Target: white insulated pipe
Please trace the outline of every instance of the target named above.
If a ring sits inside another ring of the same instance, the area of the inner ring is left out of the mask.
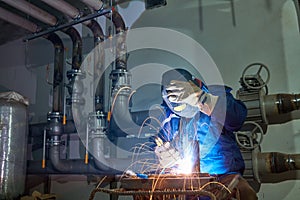
[[[0,18],[6,21],[15,25],[23,28],[33,33],[38,31],[39,29],[37,25],[19,16],[4,9],[0,7]]]
[[[48,13],[34,5],[24,0],[17,0],[19,1],[11,0],[2,0],[2,1],[11,6],[30,15],[31,16],[40,20],[45,23],[53,26],[56,25],[57,21],[57,19],[52,15]],[[52,1],[55,2],[57,1]]]
[[[73,19],[80,17],[80,13],[78,9],[72,6],[70,6],[70,4],[62,0],[40,0],[43,2],[47,4],[60,11],[68,16],[69,16]]]

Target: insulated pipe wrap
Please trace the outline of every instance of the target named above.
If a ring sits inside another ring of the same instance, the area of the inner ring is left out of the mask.
[[[25,185],[26,167],[27,141],[27,106],[22,103],[15,101],[8,100],[0,98],[0,170],[1,174],[0,183],[0,199],[12,199],[16,198],[21,195],[24,191]]]

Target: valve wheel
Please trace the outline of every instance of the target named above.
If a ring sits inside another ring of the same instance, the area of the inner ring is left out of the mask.
[[[243,82],[248,88],[253,89],[260,89],[266,86],[269,81],[270,77],[270,72],[267,66],[261,63],[254,63],[249,65],[244,69],[244,70],[242,74],[242,80]],[[258,86],[254,86],[248,83],[246,79],[250,77],[252,77],[259,81],[259,85]],[[251,70],[249,69],[252,68],[256,68],[254,67],[259,67],[256,73],[251,75],[246,75],[246,72]],[[261,76],[262,72],[263,69],[267,72],[265,80],[263,80]]]
[[[241,131],[235,132],[235,137],[238,144],[239,145],[243,148],[245,149],[252,150],[259,146],[262,142],[263,138],[263,134],[264,132],[262,128],[258,123],[251,121],[246,121],[243,126],[251,126],[250,130],[246,131]]]

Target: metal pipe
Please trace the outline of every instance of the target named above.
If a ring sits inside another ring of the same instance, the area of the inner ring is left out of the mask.
[[[81,0],[82,2],[88,5],[93,8],[93,9],[97,11],[101,9],[103,6],[104,5],[102,1],[100,0]]]
[[[79,33],[75,28],[71,27],[68,28],[63,30],[63,32],[67,34],[71,39],[73,44],[72,47],[72,69],[76,69],[76,70],[80,69],[80,68],[82,61],[82,41],[81,37]]]
[[[125,39],[126,39],[125,30],[125,23],[121,16],[118,12],[114,11],[111,13],[111,17],[116,29],[116,34],[120,34],[117,36],[119,37],[117,41],[116,48],[116,69],[119,70],[117,69],[127,70],[127,49]],[[109,14],[107,17],[110,18]]]
[[[57,0],[53,1],[45,0],[40,0],[43,2],[61,11],[63,10],[63,14],[64,13],[69,16],[73,18],[74,19],[80,17],[80,13],[77,8],[74,7],[69,5],[68,3],[63,0]]]
[[[74,20],[68,23],[57,26],[54,28],[52,27],[44,31],[43,31],[36,33],[35,34],[25,38],[24,41],[27,41],[32,40],[36,38],[44,36],[44,35],[52,33],[69,27],[74,25],[79,24],[97,17],[107,14],[111,12],[111,9],[106,9],[99,11],[99,12],[88,15],[89,16],[81,17],[80,19]]]
[[[116,34],[119,34],[119,38],[116,45],[116,69],[120,69],[127,70],[127,50],[125,40],[125,33],[123,36],[123,32],[125,32],[126,28],[125,23],[122,17],[118,12],[113,9],[111,13],[105,15],[110,21],[111,19],[116,29]],[[96,11],[98,11],[103,5],[103,4],[100,0],[99,3],[95,3],[95,0],[81,0]]]
[[[62,113],[63,109],[63,102],[62,104],[63,98],[63,76],[64,56],[64,46],[62,41],[59,37],[58,35],[53,33],[53,34],[46,35],[44,38],[45,38],[52,42],[53,45],[55,49],[54,62],[54,71],[53,90],[53,99],[52,112],[57,112]]]
[[[276,152],[270,152],[266,153],[259,153],[257,154],[258,164],[259,173],[261,174],[266,173],[280,173],[293,170],[299,170],[300,168],[300,154],[287,154]]]
[[[7,4],[32,16],[32,17],[40,19],[41,21],[47,24],[49,24],[53,26],[56,25],[57,21],[55,17],[49,14],[43,10],[28,2],[24,0],[13,1],[11,0],[1,0]]]
[[[96,80],[100,73],[102,75],[95,89],[95,110],[101,112],[99,111],[104,111],[104,90],[105,80],[104,73],[105,69],[103,67],[104,54],[104,50],[103,46],[99,45],[105,39],[103,31],[99,24],[94,20],[90,20],[86,25],[93,33],[94,37],[94,48],[93,52],[94,56],[94,73],[95,79],[93,80]]]
[[[22,28],[34,33],[38,31],[39,29],[39,27],[35,24],[19,16],[4,9],[0,7],[0,18],[6,21]]]
[[[62,98],[63,96],[63,81],[62,83],[63,77],[63,70],[64,62],[63,64],[64,56],[64,48],[63,43],[59,37],[55,34],[49,34],[44,36],[44,38],[50,41],[51,41],[54,46],[55,50],[54,61],[54,70],[53,91],[53,103],[52,112],[62,112],[63,110]],[[55,25],[57,22],[56,18],[35,6],[25,1],[20,1],[20,6],[17,2],[11,1],[4,1],[7,3],[9,2],[11,6],[16,6],[17,9],[21,8],[21,10],[27,14],[29,14],[44,22],[48,23],[51,25]],[[41,15],[37,14],[41,13]],[[30,11],[35,10],[32,12]]]
[[[272,95],[267,95],[263,96],[262,101],[263,101],[262,108],[265,114],[265,116],[267,124],[273,124],[284,123],[293,120],[291,116],[292,115],[288,115],[293,111],[298,110],[300,109],[300,94],[274,94]]]

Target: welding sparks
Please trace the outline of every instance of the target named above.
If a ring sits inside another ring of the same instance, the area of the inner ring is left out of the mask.
[[[178,168],[176,169],[176,173],[179,174],[185,174],[187,175],[192,173],[193,171],[193,156],[187,156],[185,157],[178,162]]]

